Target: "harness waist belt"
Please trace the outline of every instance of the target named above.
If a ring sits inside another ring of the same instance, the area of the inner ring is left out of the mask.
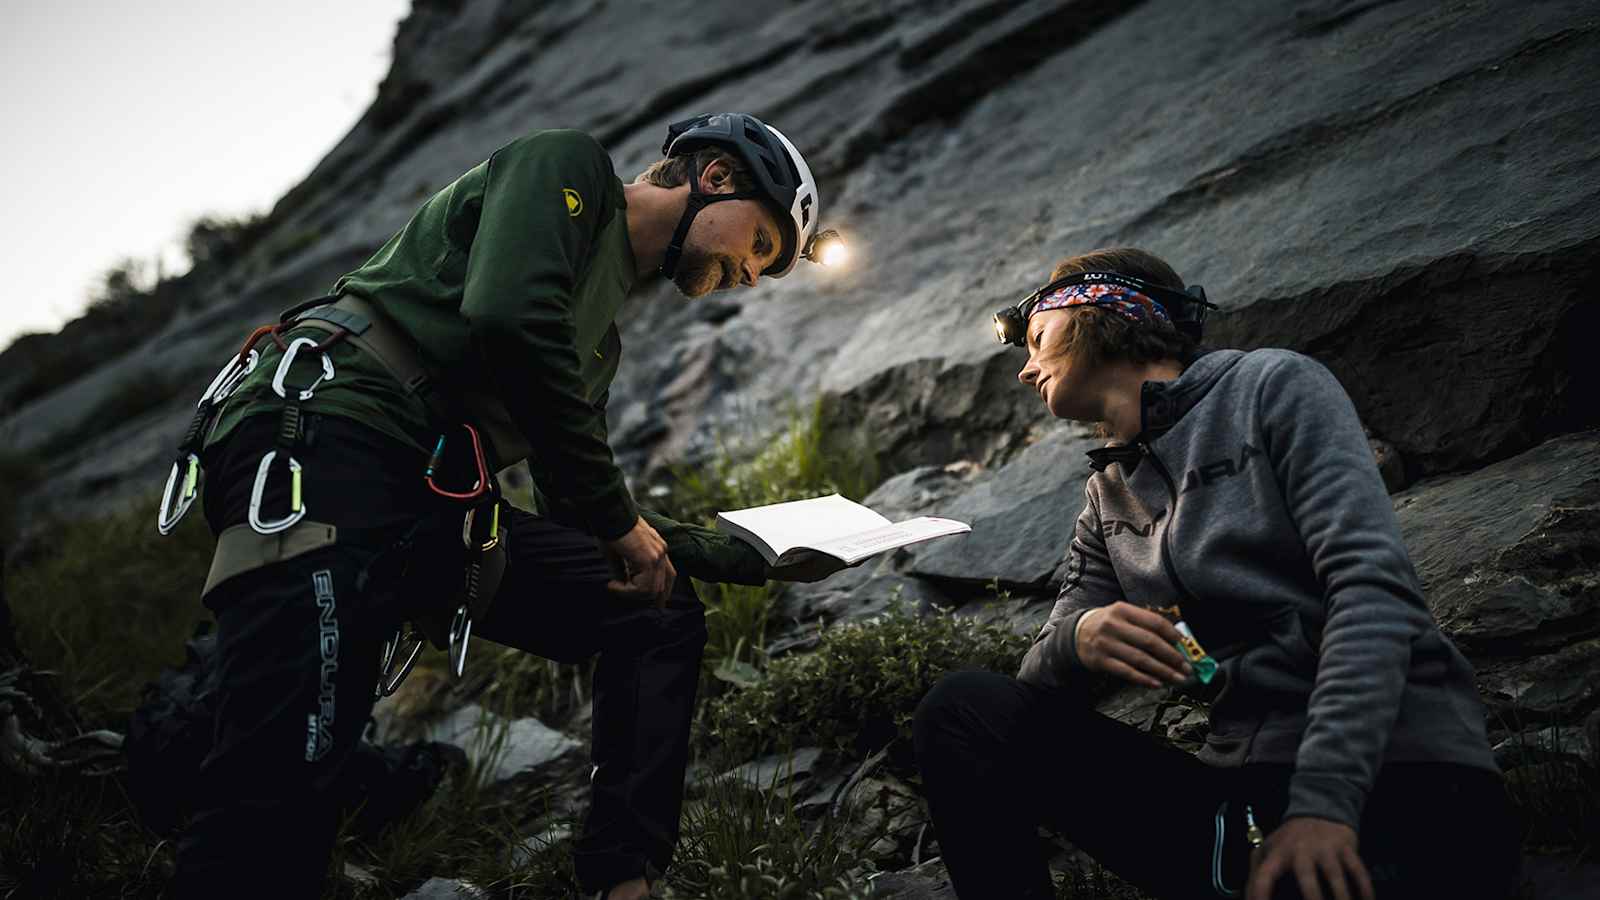
[[[343,328],[348,335],[343,339],[374,358],[401,384],[407,395],[421,400],[435,426],[442,430],[462,421],[470,421],[482,435],[493,472],[527,458],[532,449],[498,398],[481,391],[445,388],[447,382],[430,372],[414,342],[374,304],[363,298],[345,293],[332,302],[303,311],[291,320],[297,325],[309,325],[330,332]]]

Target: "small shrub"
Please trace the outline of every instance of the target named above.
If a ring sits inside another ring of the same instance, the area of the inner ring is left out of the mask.
[[[736,777],[719,777],[704,784],[685,810],[679,847],[665,886],[664,897],[712,900],[866,900],[868,890],[860,886],[871,867],[863,861],[876,834],[851,832],[851,812],[809,823],[802,818],[791,790],[770,786],[761,790]]]
[[[944,673],[971,667],[1014,672],[1030,641],[999,624],[982,624],[943,612],[920,617],[896,602],[882,619],[825,630],[815,651],[774,661],[759,684],[729,694],[711,703],[703,737],[730,760],[747,760],[781,746],[819,745],[860,756],[875,752],[898,738],[909,739],[911,718],[919,701]]]
[[[156,531],[154,498],[129,509],[90,521],[54,528],[42,555],[7,573],[6,592],[14,616],[19,646],[38,669],[58,672],[63,695],[84,714],[84,727],[123,728],[123,721],[138,701],[144,683],[183,659],[183,646],[198,621],[210,618],[199,599],[215,544],[201,515],[194,509],[173,534],[163,537]]]

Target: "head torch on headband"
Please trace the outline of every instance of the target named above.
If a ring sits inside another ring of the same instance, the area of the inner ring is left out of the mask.
[[[1151,318],[1164,318],[1180,331],[1199,341],[1208,309],[1218,308],[1207,300],[1202,286],[1194,285],[1182,290],[1156,285],[1135,277],[1109,272],[1086,272],[1071,274],[1046,284],[1015,305],[1006,307],[993,315],[997,338],[1004,343],[1025,347],[1027,322],[1045,299],[1065,289],[1080,285],[1101,285],[1144,296],[1154,303],[1160,311]],[[1111,305],[1091,298],[1078,301],[1085,305]]]

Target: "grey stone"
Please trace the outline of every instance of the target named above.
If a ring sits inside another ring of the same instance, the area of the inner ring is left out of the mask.
[[[1105,443],[1079,426],[1066,426],[1053,430],[1002,467],[975,479],[966,491],[948,502],[943,515],[972,524],[972,533],[959,538],[933,542],[915,550],[909,573],[915,576],[978,587],[991,584],[1025,590],[1043,591],[1062,560],[1083,502],[1083,485],[1091,471],[1085,452]]]
[[[1463,647],[1478,654],[1526,654],[1531,651],[1559,648],[1600,627],[1600,432],[1586,432],[1553,439],[1519,455],[1470,473],[1427,480],[1394,498],[1401,530],[1438,622]]]
[[[1545,761],[1555,757],[1570,757],[1592,765],[1596,763],[1595,749],[1584,729],[1554,726],[1516,734],[1497,743],[1493,748],[1497,765],[1504,771],[1528,763]]]
[[[1480,690],[1492,713],[1509,722],[1531,721],[1578,722],[1600,697],[1600,638],[1575,643],[1558,651],[1522,661],[1479,665],[1479,682]]]
[[[500,781],[554,761],[582,746],[580,742],[531,718],[507,720],[474,704],[459,708],[443,719],[430,725],[425,739],[444,742],[460,747],[476,767],[490,766],[492,781]]]
[[[411,892],[405,895],[401,900],[487,900],[489,894],[481,888],[468,881],[438,877],[433,877]]]
[[[956,894],[942,859],[936,858],[909,869],[878,874],[872,878],[873,897],[888,900],[956,900]]]
[[[819,747],[798,748],[790,754],[773,754],[749,762],[723,773],[719,777],[737,779],[762,790],[767,790],[801,782],[815,769],[824,752]]]

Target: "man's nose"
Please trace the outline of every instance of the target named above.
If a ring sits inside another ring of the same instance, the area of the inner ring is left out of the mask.
[[[1025,385],[1032,385],[1037,374],[1038,370],[1031,360],[1019,371],[1017,376],[1018,380]]]
[[[752,260],[746,260],[742,266],[743,282],[746,286],[751,287],[755,286],[760,276],[760,269]]]

